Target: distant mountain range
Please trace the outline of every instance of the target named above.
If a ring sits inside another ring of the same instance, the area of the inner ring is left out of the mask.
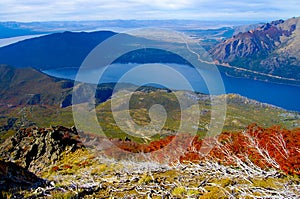
[[[283,20],[274,21],[270,23],[267,23],[255,29],[242,33],[237,34],[231,38],[224,41],[210,50],[212,56],[218,63],[225,64],[263,73],[289,78],[300,79],[300,17],[296,18],[292,18],[285,21]]]
[[[0,39],[6,38],[20,36],[31,35],[45,33],[48,33],[44,31],[39,31],[33,30],[29,27],[25,27],[20,24],[21,23],[11,22],[0,22]]]
[[[54,33],[68,31],[91,31],[104,30],[123,31],[129,29],[151,27],[162,28],[166,28],[176,30],[199,30],[214,29],[224,27],[237,27],[246,25],[252,23],[248,21],[247,22],[239,21],[210,21],[188,20],[100,20],[96,21],[59,21],[37,22],[16,22],[12,21],[4,22],[0,22],[0,39],[5,38],[17,36],[22,36],[32,34],[50,33]]]
[[[226,66],[227,72],[236,76],[243,77],[247,76],[253,78],[258,78],[266,80],[271,76],[290,79],[300,80],[300,49],[299,45],[300,39],[300,18],[292,18],[285,21],[281,20],[276,21],[262,25],[244,26],[234,31],[248,31],[246,32],[241,32],[231,37],[234,33],[233,29],[229,28],[202,31],[198,30],[184,31],[192,35],[197,39],[201,37],[203,40],[199,41],[201,45],[206,47],[215,62],[221,66]],[[39,70],[64,68],[69,67],[79,68],[82,62],[91,50],[101,42],[118,33],[108,31],[87,32],[70,32],[56,33],[26,40],[0,48],[0,64],[5,64],[17,67],[32,67]],[[155,49],[146,49],[148,50],[137,51],[125,54],[114,62],[125,63],[133,62],[140,63],[151,63],[155,62],[164,63],[171,63],[188,64],[185,60],[171,53]],[[266,78],[260,78],[259,75],[265,75]],[[217,38],[226,39],[219,42]],[[238,68],[247,70],[235,70]],[[128,38],[133,37],[128,35]]]

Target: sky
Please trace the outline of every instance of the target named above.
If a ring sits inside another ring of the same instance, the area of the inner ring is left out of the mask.
[[[231,20],[235,21],[252,20],[266,20],[283,19],[300,16],[300,5],[299,0],[87,0],[1,0],[0,5],[0,21],[18,21],[22,22],[37,21],[66,21],[73,20],[77,21],[86,20],[107,20],[120,19],[124,20],[133,19],[141,19],[145,20],[152,19],[182,19],[205,20]]]

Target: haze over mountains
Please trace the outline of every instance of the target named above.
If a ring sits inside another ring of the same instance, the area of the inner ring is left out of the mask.
[[[0,22],[0,38],[6,38],[16,36],[21,36],[30,34],[53,33],[68,31],[91,31],[102,30],[123,31],[129,29],[152,27],[166,28],[176,30],[198,30],[213,29],[225,27],[231,27],[231,29],[238,29],[247,27],[251,23],[255,24],[258,22],[252,21],[254,22],[246,21],[248,22],[238,21],[208,21],[186,20],[106,20],[102,21],[101,20],[97,21],[60,21],[38,22],[15,22],[11,21],[7,22]]]
[[[258,25],[243,27],[235,30],[241,31],[246,30],[247,32],[241,32],[231,37],[234,32],[230,29],[219,29],[214,32],[210,30],[204,31],[195,30],[186,32],[194,37],[199,38],[203,36],[204,40],[200,41],[210,52],[213,59],[222,64],[227,64],[252,71],[261,73],[274,75],[280,77],[300,80],[300,54],[299,45],[298,45],[300,34],[299,18],[293,18],[285,21],[280,20],[264,24],[253,30],[249,30],[249,28],[254,28]],[[106,31],[99,31],[90,33],[80,32],[75,33],[69,32],[57,33],[26,40],[0,48],[0,64],[8,64],[17,67],[33,67],[40,70],[67,67],[73,67],[78,68],[84,59],[93,48],[101,42],[117,33]],[[148,51],[145,56],[138,53],[126,57],[121,62],[135,62],[139,63],[144,62],[156,62],[152,59],[159,57],[157,61],[167,63],[171,61],[177,63],[184,63],[165,52],[158,52]],[[244,76],[240,70],[238,76]],[[222,43],[219,41],[225,39]],[[235,69],[228,69],[233,71]]]

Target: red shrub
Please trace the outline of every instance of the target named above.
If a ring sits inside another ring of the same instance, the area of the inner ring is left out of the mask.
[[[244,161],[248,158],[255,164],[262,168],[269,167],[275,167],[279,164],[279,168],[287,173],[296,174],[300,174],[300,129],[290,130],[283,129],[279,126],[274,126],[270,128],[264,128],[260,127],[255,124],[250,124],[245,132],[231,133],[225,132],[218,136],[219,145],[215,146],[209,153],[208,157],[217,160],[222,163],[227,164],[234,164],[233,157],[237,157]],[[189,161],[193,162],[194,158],[197,162],[199,157],[195,156],[196,151],[199,152],[203,142],[199,141],[196,136],[192,144],[188,149],[188,151],[185,155],[180,157],[181,162]],[[277,165],[273,164],[271,160],[275,161]]]

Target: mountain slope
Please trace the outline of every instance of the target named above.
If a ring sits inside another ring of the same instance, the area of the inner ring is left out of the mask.
[[[228,63],[229,65],[249,69],[255,71],[279,76],[289,78],[300,79],[300,49],[299,45],[300,39],[300,17],[296,18],[292,18],[285,21],[283,20],[274,21],[270,23],[267,23],[253,30],[247,31],[249,32],[240,33],[225,41],[213,48],[210,52],[214,60],[221,64]]]
[[[17,69],[10,66],[0,65],[0,104],[22,105],[23,104],[33,105],[35,104],[60,105],[67,96],[73,86],[73,82],[68,80],[63,80],[50,77],[34,69],[28,68]]]
[[[49,194],[54,198],[107,198],[111,197],[122,198],[129,196],[135,198],[146,198],[147,196],[161,198],[168,196],[172,198],[185,198],[189,195],[193,198],[235,198],[252,198],[253,196],[261,198],[296,198],[299,194],[299,157],[300,153],[298,140],[300,133],[299,128],[291,131],[275,127],[266,129],[252,124],[244,132],[226,132],[211,141],[218,141],[208,155],[203,158],[200,148],[205,146],[207,140],[200,140],[196,136],[191,144],[185,145],[184,151],[178,151],[178,145],[186,139],[178,139],[168,145],[169,150],[163,152],[158,150],[168,144],[162,140],[144,145],[143,149],[149,149],[152,153],[141,153],[141,159],[131,157],[130,153],[112,147],[105,150],[95,151],[88,148],[80,147],[73,151],[63,151],[63,141],[67,142],[71,136],[72,129],[62,127],[58,129],[30,128],[21,130],[0,146],[0,151],[5,159],[13,159],[7,151],[8,147],[12,155],[19,154],[21,161],[15,161],[19,164],[27,160],[32,165],[31,170],[37,175],[46,179],[44,181],[36,177],[21,167],[6,167],[13,164],[0,161],[0,179],[2,174],[14,174],[9,177],[21,176],[19,170],[24,172],[20,179],[29,179],[31,189],[25,190],[24,184],[13,184],[16,191],[6,190],[2,191],[3,199],[7,196],[14,198],[50,198]],[[58,154],[60,158],[52,162],[50,158],[41,159],[39,154],[48,154],[54,151],[54,155]],[[169,157],[179,159],[181,163],[175,161],[170,164],[159,164],[159,161],[171,160]],[[133,142],[129,140],[125,141],[119,140],[123,147],[132,146]],[[35,146],[44,144],[46,150],[34,150]],[[122,156],[121,161],[113,159],[114,155]],[[96,147],[98,137],[91,137]],[[4,182],[12,182],[8,177],[4,175]],[[67,135],[65,139],[56,135]],[[33,152],[33,157],[39,158],[27,158]],[[12,142],[21,138],[20,143]],[[30,141],[35,144],[27,146]],[[41,142],[45,137],[45,143]],[[285,143],[281,145],[276,143]]]
[[[116,34],[116,33],[108,31],[101,31],[89,33],[82,32],[76,33],[72,32],[56,33],[36,38],[26,40],[7,46],[0,48],[0,64],[4,64],[11,65],[18,67],[32,67],[42,69],[52,68],[67,67],[79,67],[84,59],[92,49],[104,40]]]
[[[40,70],[66,68],[71,67],[77,69],[79,68],[86,57],[96,46],[106,39],[116,34],[117,33],[106,31],[100,31],[91,33],[81,32],[72,32],[56,33],[26,40],[0,48],[0,64],[6,64],[21,68],[26,67],[32,67]],[[186,60],[173,53],[158,49],[150,49],[141,49],[124,54],[115,60],[114,63],[171,63],[188,64]],[[122,38],[119,38],[123,45],[131,45],[134,43],[143,43],[149,41],[149,40],[140,37],[136,37],[122,33]],[[165,44],[168,45],[167,41]]]

